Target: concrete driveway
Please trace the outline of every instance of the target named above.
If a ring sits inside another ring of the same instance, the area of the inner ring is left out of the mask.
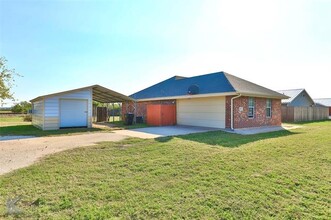
[[[41,158],[47,155],[66,150],[84,146],[94,145],[99,142],[108,141],[119,141],[128,137],[149,138],[154,138],[166,136],[183,135],[193,133],[212,131],[218,129],[186,126],[168,126],[164,127],[152,127],[129,130],[116,130],[111,133],[100,132],[96,133],[83,134],[66,136],[46,137],[15,137],[15,140],[10,140],[14,137],[4,137],[0,138],[0,175],[7,173],[13,170],[28,166],[39,160]]]
[[[212,131],[219,130],[221,129],[213,128],[200,127],[188,126],[182,126],[176,125],[178,126],[171,126],[151,127],[141,128],[137,129],[127,130],[118,130],[114,131],[115,133],[132,137],[145,138],[156,138],[160,137],[169,136],[184,135],[194,133],[198,133]]]

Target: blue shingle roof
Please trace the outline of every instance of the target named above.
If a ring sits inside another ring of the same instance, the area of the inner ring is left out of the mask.
[[[131,95],[129,96],[137,100],[144,99],[150,99],[171,97],[178,96],[184,96],[188,95],[188,88],[193,85],[197,86],[199,89],[199,94],[226,93],[232,92],[235,93],[255,94],[261,96],[266,96],[281,98],[287,98],[281,94],[250,82],[239,78],[224,72],[218,72],[209,74],[186,78],[186,77],[175,76],[161,82]]]

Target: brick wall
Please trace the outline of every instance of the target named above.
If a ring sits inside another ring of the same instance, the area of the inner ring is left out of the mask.
[[[243,128],[253,127],[268,126],[281,126],[281,100],[277,99],[272,99],[272,114],[271,118],[266,117],[266,98],[255,98],[255,111],[254,118],[248,118],[248,97],[242,96],[234,100],[234,129]],[[231,98],[234,96],[226,96],[226,128],[231,128]],[[242,111],[240,111],[240,107],[242,107]]]
[[[147,104],[174,104],[177,102],[174,100],[164,100],[160,101],[153,101],[137,102],[136,105],[136,116],[141,116],[145,119],[143,120],[146,121],[147,113]],[[125,114],[128,113],[134,113],[134,103],[132,102],[128,102],[130,103],[122,103],[122,113],[123,117],[125,117]],[[124,118],[122,119],[124,120]]]

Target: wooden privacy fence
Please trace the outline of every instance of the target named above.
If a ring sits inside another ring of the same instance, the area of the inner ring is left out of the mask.
[[[106,109],[106,107],[97,107],[97,120],[95,121],[100,122],[102,122],[107,121],[108,117],[107,107]]]
[[[308,121],[323,120],[328,119],[328,113],[329,115],[328,108],[326,107],[320,107],[316,106],[308,107],[298,107],[286,106],[282,106],[282,121],[285,122],[293,122]]]

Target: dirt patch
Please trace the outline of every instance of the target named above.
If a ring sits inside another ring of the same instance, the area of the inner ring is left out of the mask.
[[[44,156],[69,149],[75,148],[83,146],[87,146],[94,145],[99,142],[110,141],[119,141],[124,139],[128,136],[112,133],[99,132],[101,133],[94,133],[75,135],[68,136],[46,137],[40,137],[25,139],[21,139],[0,141],[0,175],[7,173],[13,170],[28,166],[32,164]]]

